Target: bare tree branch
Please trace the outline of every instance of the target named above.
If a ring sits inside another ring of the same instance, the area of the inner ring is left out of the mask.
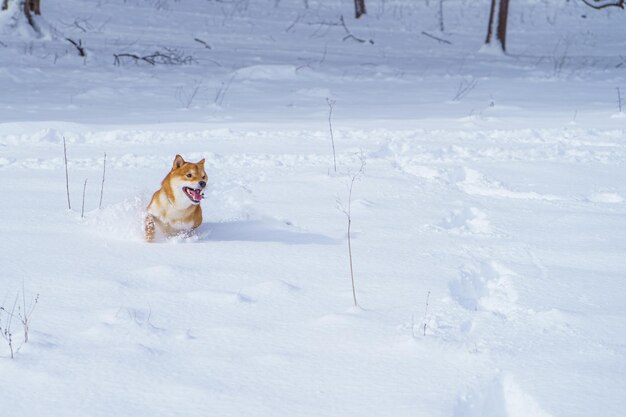
[[[148,63],[151,65],[161,64],[168,65],[186,65],[198,62],[190,55],[185,55],[184,51],[170,48],[164,48],[163,51],[155,51],[153,54],[142,56],[130,53],[126,53],[114,54],[114,65],[119,66],[124,62],[123,58],[128,58],[132,59],[136,62],[143,61]]]
[[[588,6],[598,10],[603,9],[609,7],[616,7],[624,9],[624,0],[581,0]]]
[[[86,57],[86,52],[84,47],[82,44],[82,39],[79,39],[78,42],[77,42],[70,38],[67,38],[65,39],[73,45],[74,45],[77,50],[80,57]]]
[[[451,45],[452,43],[449,41],[444,39],[430,34],[424,31],[422,31],[421,34],[423,34],[425,36],[435,40],[439,42],[439,43],[443,43]]]

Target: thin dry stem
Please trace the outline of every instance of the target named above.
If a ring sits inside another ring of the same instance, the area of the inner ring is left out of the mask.
[[[351,226],[352,222],[351,215],[351,206],[352,198],[353,186],[356,180],[360,177],[364,170],[365,164],[365,158],[361,152],[360,159],[361,164],[359,169],[351,178],[348,188],[348,197],[347,208],[344,208],[343,211],[346,216],[348,225],[347,226],[347,238],[348,242],[349,262],[354,306],[357,307],[358,305],[356,293],[354,274],[353,261],[351,242]]]
[[[7,343],[10,351],[10,356],[12,360],[14,357],[13,337],[12,330],[12,321],[15,314],[15,310],[17,305],[18,297],[19,299],[19,294],[17,294],[11,312],[7,311],[4,307],[0,307],[0,311],[4,311],[8,315],[7,323],[4,328],[0,327],[0,333]]]
[[[84,184],[82,198],[81,219],[82,218],[84,218],[85,197],[86,191],[87,179],[85,179]]]
[[[332,148],[333,154],[333,159],[334,169],[335,175],[337,172],[336,159],[336,155],[334,139],[334,135],[332,123],[332,114],[336,101],[328,98],[326,98],[327,103],[329,107],[329,114],[328,119],[331,141]]]
[[[26,304],[25,289],[23,285],[22,296],[23,294],[23,304],[22,304],[24,312],[23,314],[18,310],[18,316],[22,324],[24,333],[24,343],[28,343],[29,339],[30,321],[32,315],[38,302],[39,294],[37,294],[31,303],[27,308]]]
[[[425,310],[424,316],[423,331],[423,336],[426,336],[427,323],[427,319],[429,303],[429,298],[431,293],[432,292],[428,291],[426,299]]]
[[[103,191],[105,182],[106,164],[106,152],[104,153],[103,168],[103,173],[102,177],[101,190],[99,204],[99,209],[103,208],[102,207],[103,195]]]
[[[64,157],[65,172],[66,184],[66,190],[68,206],[68,209],[71,210],[70,194],[69,189],[69,182],[68,169],[67,152],[66,141],[65,137],[63,137]]]

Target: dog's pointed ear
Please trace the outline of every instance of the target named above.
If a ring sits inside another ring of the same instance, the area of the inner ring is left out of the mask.
[[[203,166],[204,168],[205,161],[204,157],[203,159],[198,162],[197,164]]]
[[[174,170],[181,167],[185,162],[183,158],[179,155],[177,154],[174,161],[172,168],[172,170]]]

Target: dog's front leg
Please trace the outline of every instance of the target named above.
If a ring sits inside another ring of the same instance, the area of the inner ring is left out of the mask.
[[[147,242],[151,242],[154,240],[155,236],[155,217],[150,214],[146,214],[144,220],[145,234],[145,238]]]

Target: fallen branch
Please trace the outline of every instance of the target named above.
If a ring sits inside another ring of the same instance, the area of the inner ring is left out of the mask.
[[[86,57],[86,53],[85,49],[82,44],[82,40],[80,38],[77,42],[70,38],[66,38],[66,40],[76,47],[76,48],[78,51],[80,57]]]
[[[198,38],[194,38],[194,42],[195,41],[201,44],[206,48],[210,50],[212,50],[212,47],[206,42]]]
[[[439,43],[443,43],[451,45],[453,44],[449,41],[438,37],[430,34],[424,31],[423,31],[420,33],[426,36],[439,42]]]
[[[169,65],[180,65],[191,64],[197,62],[192,56],[186,55],[181,51],[165,48],[165,52],[157,51],[149,55],[141,56],[134,54],[128,53],[114,54],[114,65],[120,66],[122,62],[122,58],[130,58],[136,62],[143,61],[152,65],[160,64]]]
[[[624,9],[624,0],[583,0],[584,3],[590,7],[598,10],[603,9],[609,7],[616,7]]]
[[[341,41],[345,41],[349,39],[352,39],[360,43],[369,43],[373,45],[374,41],[370,39],[371,40],[367,40],[360,38],[356,37],[348,28],[345,22],[343,15],[341,15],[340,18],[340,25],[343,27],[347,34]]]

